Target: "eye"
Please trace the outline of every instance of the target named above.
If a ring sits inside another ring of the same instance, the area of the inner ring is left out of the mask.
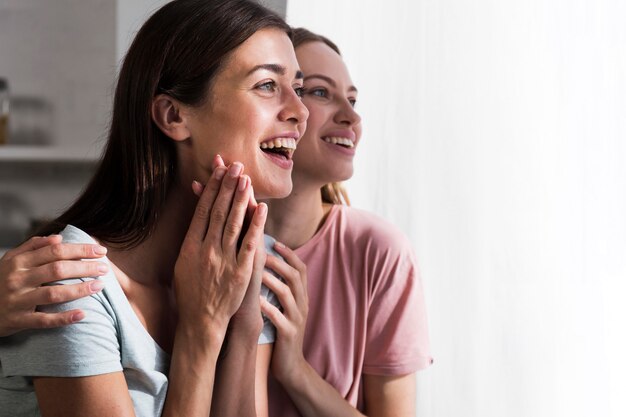
[[[262,91],[267,92],[272,92],[276,91],[277,86],[275,81],[271,80],[272,81],[267,81],[260,84],[256,86],[256,88]]]
[[[352,98],[348,99],[348,100],[353,108],[355,107],[357,102],[356,98]]]
[[[327,98],[328,96],[328,92],[325,88],[319,87],[318,88],[308,89],[306,90],[306,94],[309,95],[316,96],[314,97]]]
[[[298,96],[298,97],[302,98],[306,93],[306,91],[304,87],[300,86],[296,87],[294,87],[294,90]]]

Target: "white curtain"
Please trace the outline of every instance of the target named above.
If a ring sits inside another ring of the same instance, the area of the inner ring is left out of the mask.
[[[289,0],[287,20],[331,37],[342,50],[360,93],[358,108],[364,120],[364,133],[356,162],[356,176],[347,184],[355,206],[373,211],[399,225],[411,239],[420,260],[429,312],[434,365],[419,376],[418,415],[432,417],[586,417],[626,415],[626,28],[626,2],[619,0],[446,0],[378,1]]]

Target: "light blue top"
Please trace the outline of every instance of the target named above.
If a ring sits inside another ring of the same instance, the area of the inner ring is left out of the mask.
[[[113,273],[111,271],[100,278],[106,285],[100,293],[71,302],[42,307],[40,311],[55,312],[79,309],[85,311],[85,319],[75,324],[61,328],[24,331],[5,338],[0,338],[0,417],[33,416],[40,415],[32,381],[32,376],[69,377],[81,377],[123,371],[135,409],[137,417],[155,417],[161,414],[167,391],[170,356],[159,347],[140,322]],[[70,243],[96,243],[91,237],[81,230],[70,225],[62,231],[63,241]],[[268,319],[264,321],[264,328],[259,343],[272,343],[275,338],[275,330]],[[62,286],[93,279],[88,278],[59,281]],[[268,238],[265,244],[271,244],[272,239]]]

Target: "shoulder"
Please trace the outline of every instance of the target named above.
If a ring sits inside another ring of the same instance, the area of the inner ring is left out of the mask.
[[[412,251],[410,242],[403,232],[395,225],[381,217],[367,211],[347,206],[341,206],[339,216],[342,226],[342,231],[345,237],[359,246],[363,250],[381,252],[396,256],[405,255],[410,255]]]
[[[69,224],[59,233],[63,238],[63,243],[88,243],[92,244],[97,243],[94,238],[79,228]]]
[[[79,228],[72,225],[68,225],[59,233],[62,237],[62,243],[84,244],[82,243],[92,244],[97,243],[95,239]],[[82,278],[63,279],[65,280],[56,281],[48,285],[65,285],[74,284],[88,280],[96,279],[94,277],[80,277]],[[105,276],[100,278],[104,281],[109,281],[110,277]],[[86,261],[95,261],[88,259],[83,259]]]

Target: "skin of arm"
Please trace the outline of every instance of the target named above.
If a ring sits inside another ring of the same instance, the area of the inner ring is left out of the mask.
[[[96,376],[73,378],[35,378],[34,383],[40,409],[43,417],[79,417],[86,416],[111,417],[135,417],[133,405],[123,372],[115,372]],[[198,348],[198,333],[179,329],[176,335],[169,378],[169,387],[166,401],[162,416],[167,417],[177,417],[202,415],[202,410],[208,410],[211,403],[211,394],[207,395],[206,387],[212,387],[214,383],[215,366],[221,345],[221,337],[217,334],[204,343],[202,348]]]
[[[213,393],[214,398],[211,410],[211,416],[218,417],[236,416],[234,417],[249,416],[268,417],[267,394],[267,378],[271,356],[271,344],[257,345],[257,339],[247,340],[243,344],[243,338],[237,337],[229,338],[228,342],[221,354],[216,373],[216,382]],[[237,395],[233,395],[233,387],[237,387]]]
[[[368,416],[395,417],[414,417],[416,414],[416,377],[415,373],[405,375],[393,376],[363,375],[365,411]]]
[[[293,251],[281,244],[274,247],[286,262],[274,257],[268,256],[267,266],[285,279],[285,284],[269,273],[263,275],[264,282],[278,297],[283,308],[282,312],[267,302],[262,301],[262,310],[270,318],[277,328],[278,336],[272,359],[272,373],[281,384],[302,415],[309,417],[362,416],[334,387],[324,380],[304,358],[302,347],[308,308],[306,273],[306,267],[297,257]],[[415,413],[415,404],[416,398],[414,374],[398,377],[364,375],[364,394],[367,415],[371,417],[413,417]]]

